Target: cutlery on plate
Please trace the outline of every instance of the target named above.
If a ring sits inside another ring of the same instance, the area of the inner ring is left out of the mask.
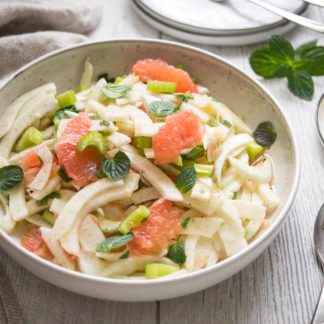
[[[296,14],[278,7],[267,2],[263,0],[246,0],[264,8],[290,21],[307,28],[321,33],[324,33],[324,25],[321,23],[316,21]],[[304,2],[306,2],[320,6],[324,6],[324,0],[307,0]],[[210,1],[219,2],[226,2],[226,0],[212,0]]]
[[[323,269],[324,271],[324,204],[323,204],[319,211],[315,222],[314,229],[314,240],[317,256],[320,262]],[[318,301],[313,317],[311,324],[323,324],[324,322],[324,285],[323,285]]]

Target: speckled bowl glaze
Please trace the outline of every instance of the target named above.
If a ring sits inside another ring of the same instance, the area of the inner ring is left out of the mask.
[[[68,270],[39,258],[21,247],[17,237],[7,235],[0,230],[0,246],[21,265],[36,275],[56,285],[83,295],[121,301],[150,301],[178,297],[204,289],[222,281],[236,273],[253,261],[270,243],[274,239],[287,215],[296,193],[298,185],[300,170],[298,151],[292,129],[279,104],[271,94],[259,83],[222,58],[208,52],[188,46],[166,41],[143,39],[133,39],[129,40],[113,40],[89,43],[58,51],[40,58],[25,66],[6,82],[0,91],[0,108],[2,113],[15,98],[28,91],[47,82],[55,82],[59,92],[72,88],[76,88],[81,76],[85,58],[89,56],[95,67],[95,75],[106,71],[111,76],[118,76],[128,72],[137,59],[150,58],[161,58],[172,64],[182,63],[191,75],[199,77],[201,84],[209,88],[213,96],[230,107],[253,128],[261,121],[269,120],[273,122],[278,132],[278,139],[271,149],[277,173],[276,186],[281,202],[280,206],[272,216],[269,224],[245,250],[217,264],[206,269],[175,277],[166,277],[155,280],[139,280],[99,278]]]

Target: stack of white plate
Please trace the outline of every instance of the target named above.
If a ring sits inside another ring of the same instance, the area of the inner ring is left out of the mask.
[[[133,0],[133,7],[142,18],[144,20],[155,28],[171,36],[191,42],[203,44],[215,45],[236,46],[261,42],[265,40],[272,34],[282,34],[292,29],[295,25],[272,13],[246,0],[226,0],[222,2],[217,2],[210,0]],[[266,0],[270,3],[279,7],[297,14],[302,14],[306,10],[307,6],[305,2],[301,0]]]

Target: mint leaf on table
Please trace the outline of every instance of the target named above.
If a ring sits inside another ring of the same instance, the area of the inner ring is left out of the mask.
[[[290,91],[297,96],[306,100],[310,100],[313,98],[314,92],[314,84],[311,75],[307,72],[305,71],[291,70],[288,76],[288,86]]]
[[[314,93],[314,86],[312,76],[319,76],[324,75],[324,46],[318,46],[316,41],[310,41],[294,49],[290,42],[283,37],[278,35],[272,35],[268,42],[267,46],[259,48],[252,53],[250,57],[250,63],[252,68],[255,73],[265,78],[281,78],[286,77],[288,80],[288,87],[291,92],[298,97],[305,100],[312,100]]]

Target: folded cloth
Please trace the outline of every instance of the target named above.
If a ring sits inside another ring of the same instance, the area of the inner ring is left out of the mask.
[[[39,56],[58,48],[86,41],[86,37],[81,35],[89,32],[96,27],[99,21],[101,12],[102,0],[6,0],[0,0],[0,37],[0,51],[1,55],[0,72],[0,79],[8,73],[14,70]]]
[[[86,41],[88,38],[80,34],[61,32],[49,31],[30,33],[12,36],[8,36],[0,38],[0,51],[1,55],[0,78],[4,76],[10,72],[15,70],[27,63],[40,56],[56,49],[66,47],[78,43]]]
[[[8,279],[5,275],[3,269],[0,268],[0,323],[5,324],[23,324],[24,320],[19,306],[13,292],[12,288]]]

